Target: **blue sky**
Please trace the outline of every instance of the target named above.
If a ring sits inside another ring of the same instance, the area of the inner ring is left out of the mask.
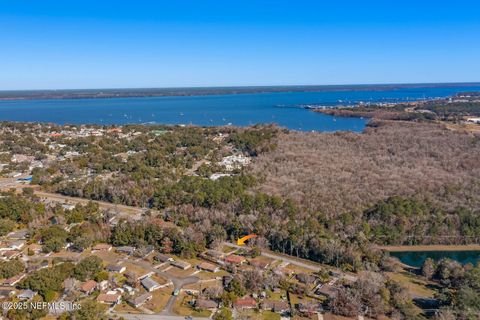
[[[447,82],[480,82],[480,3],[476,1],[409,1],[388,1],[216,0],[135,1],[109,0],[56,1],[46,0],[2,0],[0,7],[0,90],[26,89],[151,87],[257,85]]]

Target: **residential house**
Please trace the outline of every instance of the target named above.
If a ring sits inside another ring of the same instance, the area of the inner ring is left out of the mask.
[[[320,302],[316,302],[310,301],[312,302],[303,303],[299,303],[296,307],[298,312],[302,315],[306,317],[311,317],[316,314],[324,311],[321,303]]]
[[[7,237],[10,239],[23,240],[27,239],[29,235],[29,231],[26,229],[22,229],[24,230],[15,231],[8,234]]]
[[[122,247],[117,247],[116,250],[119,253],[123,253],[128,255],[132,255],[135,251],[135,248],[130,246],[120,246]]]
[[[7,251],[3,251],[1,255],[4,260],[10,260],[15,259],[23,255],[24,254],[20,251],[12,250],[5,250]]]
[[[84,293],[88,295],[90,295],[97,287],[97,282],[93,280],[89,280],[81,285],[80,290]]]
[[[106,270],[110,272],[113,272],[122,273],[126,271],[126,267],[125,266],[117,265],[107,265]]]
[[[246,262],[246,258],[238,255],[232,254],[225,258],[225,262],[232,264],[239,265],[241,265]]]
[[[21,300],[29,300],[33,298],[37,293],[29,289],[21,291],[17,294],[17,298]]]
[[[312,284],[315,280],[316,279],[312,276],[306,273],[298,273],[300,274],[296,274],[295,278],[301,283],[306,284]]]
[[[146,293],[139,296],[135,297],[134,297],[128,300],[127,302],[134,307],[136,307],[136,308],[141,306],[153,298],[152,294],[148,293]]]
[[[0,249],[0,251],[17,250],[21,250],[25,245],[26,240],[13,240],[15,241],[10,241],[4,244]]]
[[[285,301],[265,300],[262,304],[262,309],[265,310],[271,311],[282,314],[288,312],[290,308],[289,309],[289,304]]]
[[[120,303],[121,301],[121,295],[119,294],[100,294],[97,298],[97,302],[107,304],[112,306]]]
[[[169,262],[173,262],[174,260],[174,259],[164,254],[159,253],[155,255],[154,260],[155,260],[162,263]]]
[[[319,287],[315,292],[315,294],[320,295],[322,295],[330,299],[334,298],[337,296],[338,292],[338,288],[327,284],[324,285]]]
[[[156,281],[149,277],[147,277],[141,280],[142,287],[143,286],[147,291],[151,292],[156,290],[160,288],[160,286]]]
[[[111,250],[112,248],[112,246],[108,244],[102,243],[98,243],[100,244],[96,244],[92,249],[92,251],[103,251],[107,252]]]
[[[73,278],[66,278],[63,282],[64,290],[67,294],[75,290],[76,284],[76,280]]]
[[[205,254],[210,257],[216,259],[220,259],[222,258],[224,254],[220,251],[214,250],[207,250]]]
[[[253,309],[257,307],[257,303],[256,300],[251,297],[246,297],[238,299],[233,303],[234,308],[237,309],[241,310],[246,309]]]
[[[186,270],[190,268],[192,266],[189,263],[181,261],[173,261],[170,263],[173,267],[174,266],[181,269]]]
[[[135,256],[144,258],[150,255],[150,254],[154,252],[154,246],[150,245],[147,246],[143,247],[142,247],[136,250],[135,252]]]
[[[109,281],[108,280],[104,280],[100,282],[99,282],[97,286],[97,287],[99,291],[103,291],[107,289],[109,284]]]
[[[212,300],[200,299],[196,299],[195,304],[194,302],[194,307],[199,309],[208,310],[212,310],[217,308],[218,307],[218,303]]]
[[[290,269],[283,267],[278,267],[273,270],[273,272],[277,275],[282,276],[286,276],[288,277],[293,275],[294,273],[294,271]]]
[[[223,286],[226,287],[228,286],[233,279],[233,276],[231,275],[225,275],[227,276],[223,276],[222,281]]]
[[[214,273],[218,272],[220,270],[219,267],[213,264],[205,262],[200,263],[202,264],[197,265],[197,267],[198,269]]]
[[[8,298],[12,297],[15,293],[15,289],[11,287],[0,287],[0,298]]]

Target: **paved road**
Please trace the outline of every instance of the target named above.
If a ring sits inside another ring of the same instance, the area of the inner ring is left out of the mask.
[[[75,197],[71,197],[53,193],[46,192],[38,190],[38,186],[22,183],[18,183],[17,180],[19,178],[0,178],[0,189],[7,190],[13,188],[17,188],[22,189],[28,187],[34,188],[34,192],[38,197],[47,199],[51,201],[61,203],[82,204],[86,204],[91,200],[82,198]],[[127,217],[136,220],[142,219],[142,214],[149,208],[144,208],[128,206],[124,205],[113,204],[108,202],[92,200],[98,204],[102,210],[109,210],[115,213],[120,217]],[[158,211],[150,209],[154,214],[159,212]]]
[[[278,260],[282,260],[289,263],[290,264],[294,265],[314,271],[319,271],[320,267],[312,265],[313,264],[305,263],[303,262],[298,259],[294,259],[290,258],[286,255],[279,254],[270,252],[263,249],[262,250],[261,255],[269,258]],[[243,246],[239,246],[228,242],[224,242],[224,245],[234,248],[239,249],[245,248]]]
[[[106,210],[110,210],[116,213],[120,216],[130,217],[136,220],[140,220],[142,218],[142,214],[148,209],[144,208],[134,207],[129,206],[114,204],[108,202],[100,201],[92,201],[100,205],[100,209]],[[65,196],[63,195],[36,190],[35,189],[35,194],[39,197],[47,199],[51,201],[63,203],[67,202],[74,204],[80,203],[81,204],[86,204],[92,200],[81,198]]]
[[[185,285],[197,283],[200,279],[196,276],[182,277],[177,277],[170,274],[154,268],[150,263],[141,260],[125,259],[130,263],[135,264],[145,269],[155,273],[171,281],[174,286],[174,290],[178,289],[179,290]],[[173,314],[172,309],[175,302],[177,298],[177,296],[172,295],[169,299],[165,308],[159,315],[164,316],[172,316]]]

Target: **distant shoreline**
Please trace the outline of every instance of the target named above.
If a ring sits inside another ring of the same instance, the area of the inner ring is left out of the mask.
[[[0,101],[25,100],[42,100],[53,99],[57,100],[68,99],[103,99],[126,98],[149,98],[153,97],[196,96],[248,94],[273,93],[304,92],[325,92],[332,91],[336,92],[347,91],[378,91],[443,87],[460,87],[479,86],[480,82],[468,82],[466,83],[429,83],[407,84],[369,84],[347,85],[303,85],[281,86],[255,86],[221,87],[199,87],[169,88],[107,89],[79,89],[57,90],[12,90],[0,91]]]

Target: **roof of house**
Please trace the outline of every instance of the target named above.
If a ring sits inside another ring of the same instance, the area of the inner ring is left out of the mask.
[[[116,250],[120,252],[123,252],[131,254],[132,253],[135,251],[135,248],[130,246],[120,246],[122,247],[117,247]]]
[[[89,280],[81,285],[80,289],[84,292],[89,292],[93,290],[97,285],[97,282],[93,280]]]
[[[237,264],[243,263],[243,262],[247,260],[244,257],[233,254],[230,255],[225,258],[226,263],[227,262]]]
[[[201,299],[197,299],[195,302],[195,307],[202,309],[212,309],[217,307],[218,305],[218,303],[212,300]]]
[[[320,294],[329,297],[334,297],[337,295],[338,291],[338,289],[337,288],[327,284],[320,287],[320,288],[316,290],[316,294]]]
[[[111,264],[112,265],[107,265],[106,269],[108,270],[106,271],[116,272],[120,272],[125,269],[127,268],[124,266],[119,265],[115,265]]]
[[[0,288],[0,297],[8,297],[12,296],[15,292],[14,288],[9,287],[7,288]]]
[[[218,270],[218,267],[216,265],[209,263],[205,262],[201,262],[197,267],[200,269],[210,271],[214,271]]]
[[[233,305],[234,305],[235,308],[251,307],[253,308],[257,306],[257,304],[256,300],[251,297],[244,297],[246,298],[241,298],[236,300]]]
[[[131,298],[128,302],[136,306],[140,305],[144,303],[152,298],[152,294],[148,293],[146,293],[139,296]]]
[[[156,260],[163,262],[171,261],[172,259],[172,258],[164,254],[158,253],[155,257]]]
[[[272,310],[276,312],[281,312],[289,309],[289,306],[287,302],[285,301],[269,300],[265,300],[262,305],[265,310]]]
[[[97,244],[91,249],[96,250],[108,250],[112,248],[112,246],[108,244],[102,243],[98,243],[100,244]]]
[[[108,303],[116,303],[119,299],[122,296],[119,294],[101,294],[97,297],[97,301],[99,302]]]
[[[29,299],[33,298],[36,294],[37,293],[29,289],[21,291],[17,294],[17,298],[22,299]]]
[[[158,287],[159,285],[156,281],[149,277],[147,277],[141,280],[141,284],[148,290],[152,289],[153,288]]]
[[[22,252],[15,250],[7,250],[2,252],[2,256],[6,258],[6,259],[10,259],[14,257],[22,254]]]
[[[207,255],[212,257],[219,258],[224,255],[223,254],[223,253],[219,251],[215,250],[208,250],[206,253]]]
[[[322,305],[320,302],[316,302],[310,301],[312,302],[303,303],[299,303],[298,306],[298,310],[301,312],[313,312],[322,311],[323,309]]]
[[[182,261],[175,260],[177,261],[172,261],[171,264],[175,266],[177,266],[183,268],[189,267],[191,266],[189,263]]]
[[[29,234],[29,230],[27,229],[22,229],[24,230],[15,231],[8,234],[7,236],[12,239],[26,239]]]

